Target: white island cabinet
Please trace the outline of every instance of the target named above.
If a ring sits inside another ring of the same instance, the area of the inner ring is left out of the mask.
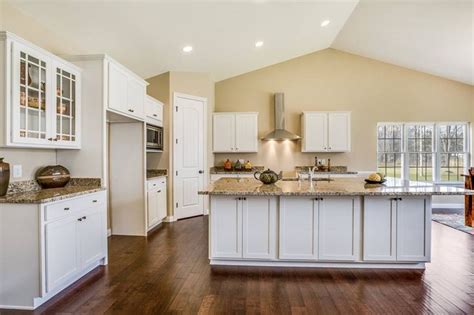
[[[453,187],[444,187],[426,183],[413,182],[389,178],[384,185],[366,185],[362,177],[356,178],[339,178],[315,184],[307,181],[280,181],[272,185],[265,185],[252,178],[224,178],[213,182],[206,191],[199,192],[210,196],[210,263],[218,265],[241,265],[264,266],[362,268],[424,268],[431,258],[431,200],[433,195],[472,195],[474,191]]]
[[[100,191],[52,202],[40,203],[0,203],[0,308],[19,309],[34,309],[44,303],[90,271],[98,266],[107,264],[107,205],[106,190]]]

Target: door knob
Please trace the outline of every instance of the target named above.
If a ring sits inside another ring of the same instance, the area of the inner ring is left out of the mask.
[[[199,174],[203,174],[204,172],[204,170],[199,170]]]

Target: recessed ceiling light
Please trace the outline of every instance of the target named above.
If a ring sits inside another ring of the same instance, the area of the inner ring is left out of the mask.
[[[192,51],[193,49],[193,47],[191,46],[186,46],[182,48],[183,52],[188,53]]]
[[[325,20],[321,23],[321,27],[325,27],[330,24],[330,20]]]
[[[262,47],[264,43],[262,42],[264,41],[258,41],[255,43],[255,47]]]

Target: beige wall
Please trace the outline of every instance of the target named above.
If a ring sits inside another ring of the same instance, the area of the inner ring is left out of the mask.
[[[288,142],[260,142],[259,152],[255,154],[215,154],[215,164],[222,164],[226,158],[240,158],[249,159],[256,165],[264,165],[279,171],[293,169],[295,165],[311,165],[315,155],[322,158],[331,158],[332,165],[347,165],[351,170],[368,171],[376,169],[376,123],[386,121],[474,121],[474,87],[472,86],[448,80],[332,49],[327,49],[216,83],[215,91],[216,95],[215,106],[216,111],[259,111],[259,135],[263,136],[273,128],[273,92],[284,92],[286,107],[286,126],[288,130],[300,134],[300,112],[305,111],[332,111],[339,110],[352,112],[352,152],[332,154],[301,153],[300,143]]]
[[[176,72],[169,72],[147,79],[149,85],[146,92],[151,96],[165,103],[164,110],[164,117],[165,147],[163,153],[159,153],[147,154],[147,168],[166,168],[171,175],[173,173],[172,156],[172,147],[171,145],[173,137],[172,131],[173,111],[171,110],[173,106],[173,95],[175,92],[207,98],[207,107],[208,121],[210,123],[214,106],[215,85],[210,75],[206,73]],[[211,124],[208,123],[207,136],[207,166],[210,166],[214,163],[212,151],[212,131]],[[173,187],[173,176],[168,176],[168,215],[174,215],[173,210],[173,196],[171,187]],[[209,207],[206,202],[205,208]]]
[[[5,30],[13,33],[45,49],[58,54],[78,53],[71,44],[61,38],[57,37],[54,33],[49,30],[42,28],[33,18],[26,16],[3,1],[0,0],[0,30]],[[13,181],[30,179],[34,178],[34,174],[39,167],[56,163],[56,150],[22,149],[0,148],[0,157],[5,157],[5,161],[12,165],[17,164],[22,165],[24,175],[20,178],[10,179]],[[5,104],[0,104],[1,107]]]

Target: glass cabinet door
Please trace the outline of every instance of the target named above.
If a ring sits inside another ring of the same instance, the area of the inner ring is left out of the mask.
[[[78,88],[79,80],[78,73],[61,65],[57,65],[54,67],[55,71],[55,139],[59,142],[57,144],[72,145],[78,141],[77,131],[78,123],[78,107],[79,93]]]
[[[49,130],[49,124],[50,102],[48,93],[50,81],[48,78],[50,69],[49,59],[42,58],[41,54],[20,45],[14,45],[13,66],[14,79],[12,83],[13,97],[13,107],[12,138],[14,142],[23,143],[36,143],[41,144],[46,143],[50,144],[52,140],[48,140]]]

